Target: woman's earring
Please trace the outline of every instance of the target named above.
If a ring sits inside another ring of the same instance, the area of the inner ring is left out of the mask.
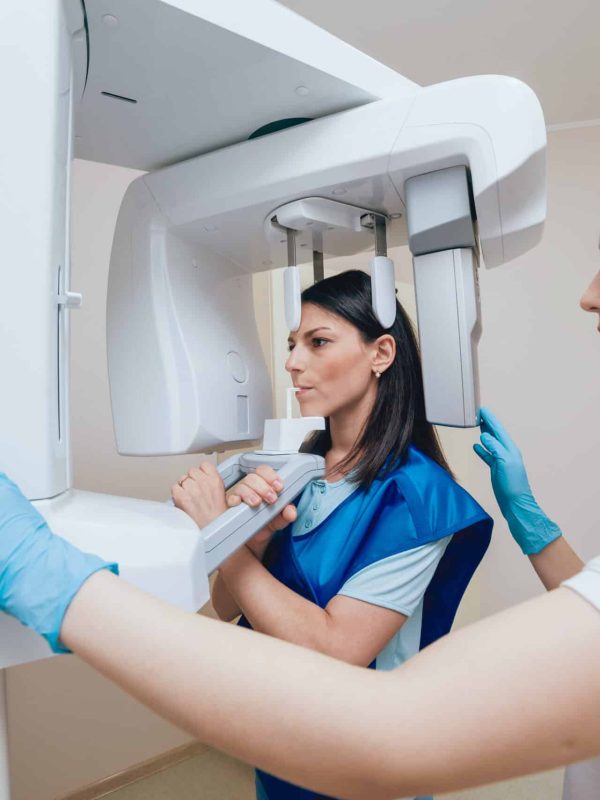
[[[374,370],[375,377],[378,379],[381,377],[381,372],[378,370]]]

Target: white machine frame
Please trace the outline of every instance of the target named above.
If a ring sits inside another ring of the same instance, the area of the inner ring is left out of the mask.
[[[211,529],[207,540],[188,517],[173,506],[72,490],[69,454],[69,313],[82,302],[70,282],[69,238],[70,166],[73,155],[148,170],[127,191],[117,225],[111,263],[108,317],[109,366],[116,437],[121,452],[143,455],[217,450],[258,441],[272,406],[269,379],[257,339],[250,292],[251,274],[289,264],[286,229],[300,246],[320,224],[319,251],[327,256],[360,252],[372,246],[373,231],[356,229],[354,210],[371,214],[390,245],[409,243],[413,252],[429,419],[442,424],[476,425],[478,411],[476,349],[481,324],[476,276],[480,252],[485,266],[493,268],[525,252],[539,241],[545,217],[545,125],[536,95],[520,81],[500,76],[476,76],[422,88],[270,0],[132,0],[116,10],[107,0],[6,0],[0,7],[0,66],[6,76],[0,156],[4,290],[0,295],[0,353],[5,383],[0,396],[0,446],[3,468],[37,504],[55,530],[83,548],[120,563],[123,576],[146,590],[192,611],[208,598],[207,571],[220,563],[206,541],[241,545],[253,531],[247,518],[232,536]],[[51,655],[41,638],[0,614],[0,668]],[[389,316],[394,272],[382,250],[372,264],[377,312]],[[289,117],[313,120],[248,141],[248,135],[264,124]],[[299,488],[323,467],[289,454]],[[9,798],[6,748],[0,760],[0,800]],[[332,218],[314,198],[342,203],[348,213]],[[298,320],[297,285],[290,281],[287,301],[292,318]],[[0,751],[6,740],[0,690]],[[441,393],[454,397],[452,405],[438,403]],[[312,257],[313,246],[294,251]]]

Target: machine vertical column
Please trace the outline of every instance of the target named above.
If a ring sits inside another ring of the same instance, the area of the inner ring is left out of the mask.
[[[18,80],[6,80],[3,90],[3,124],[0,133],[0,173],[2,177],[0,227],[2,285],[0,293],[0,360],[3,372],[3,389],[0,395],[0,449],[3,455],[2,468],[17,482],[30,499],[42,499],[59,494],[68,488],[68,438],[65,408],[66,399],[67,324],[60,297],[69,291],[67,226],[71,104],[71,33],[81,20],[81,10],[67,19],[64,0],[39,0],[27,4],[0,2],[0,70],[7,76],[18,70]]]

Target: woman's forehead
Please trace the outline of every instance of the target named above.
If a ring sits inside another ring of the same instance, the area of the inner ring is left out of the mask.
[[[325,326],[334,329],[339,329],[343,326],[350,324],[337,314],[312,303],[303,303],[301,310],[301,324],[298,332],[301,336],[305,332],[319,326]]]

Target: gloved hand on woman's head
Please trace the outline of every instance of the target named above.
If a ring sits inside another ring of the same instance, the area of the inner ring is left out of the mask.
[[[534,499],[520,451],[508,434],[501,423],[489,409],[481,408],[481,444],[475,444],[474,449],[477,454],[490,468],[492,485],[500,510],[507,521],[514,539],[526,555],[538,553],[551,542],[562,535],[560,528],[548,518]]]
[[[46,638],[54,652],[71,652],[60,643],[60,630],[63,618],[70,603],[86,579],[99,570],[107,568],[118,575],[118,565],[108,563],[97,556],[85,553],[52,532],[44,519],[20,490],[5,474],[0,473],[0,609],[13,616]]]

